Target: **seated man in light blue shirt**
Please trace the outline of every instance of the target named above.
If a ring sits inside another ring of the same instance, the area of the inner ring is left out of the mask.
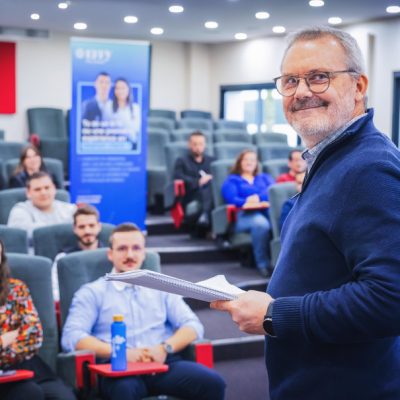
[[[182,299],[178,296],[138,286],[133,286],[120,282],[106,281],[102,277],[94,282],[84,285],[74,296],[62,334],[62,346],[64,351],[83,350],[93,350],[98,358],[109,360],[111,352],[111,325],[114,314],[123,314],[127,329],[127,362],[145,362],[152,361],[169,364],[169,371],[163,374],[135,376],[123,378],[105,378],[100,380],[100,389],[103,396],[108,399],[115,400],[125,399],[134,400],[148,396],[164,394],[186,399],[221,400],[224,396],[225,384],[222,378],[214,371],[202,365],[182,359],[179,352],[196,339],[202,339],[203,327],[199,320]],[[140,269],[145,257],[145,240],[141,231],[133,224],[121,224],[114,229],[110,239],[109,260],[114,264],[113,272],[123,272]]]

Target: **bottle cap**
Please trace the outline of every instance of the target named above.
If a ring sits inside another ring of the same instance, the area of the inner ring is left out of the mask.
[[[123,322],[124,317],[123,316],[122,314],[117,314],[113,316],[113,321],[116,322]]]

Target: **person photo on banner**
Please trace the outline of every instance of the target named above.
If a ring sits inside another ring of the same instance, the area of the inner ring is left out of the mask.
[[[111,87],[111,79],[108,73],[103,71],[97,74],[94,84],[95,89],[95,93],[94,97],[90,98],[82,103],[82,121],[104,121],[110,119],[111,101],[109,96]]]
[[[112,120],[116,122],[117,126],[121,131],[121,136],[125,136],[127,140],[132,143],[132,148],[136,148],[138,137],[141,127],[141,115],[140,108],[138,103],[133,102],[133,92],[131,86],[125,78],[119,78],[115,80],[112,99],[112,111],[111,116]]]

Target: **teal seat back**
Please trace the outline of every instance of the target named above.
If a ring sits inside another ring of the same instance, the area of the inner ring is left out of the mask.
[[[241,142],[221,142],[214,144],[214,152],[215,156],[219,161],[224,159],[229,160],[235,160],[243,150],[250,150],[256,152],[258,151],[255,146],[249,143]]]
[[[0,225],[0,238],[3,243],[5,248],[8,252],[15,253],[28,254],[28,242],[27,231],[17,228],[9,227],[5,225]]]
[[[288,145],[288,139],[287,135],[283,133],[278,133],[270,132],[268,133],[257,133],[253,136],[254,144],[259,145],[273,143],[279,143],[283,144]]]
[[[51,270],[52,266],[52,262],[47,258],[28,255],[11,253],[7,253],[8,261],[10,268],[12,277],[24,281],[28,287],[34,304],[40,318],[44,334],[43,339],[43,343],[38,353],[49,366],[55,371],[59,343],[54,303],[52,291]]]
[[[261,162],[268,161],[274,159],[284,159],[282,158],[288,159],[289,154],[294,148],[286,144],[276,143],[269,144],[262,144],[258,146],[258,155]]]
[[[66,320],[72,299],[76,291],[83,285],[93,281],[103,276],[111,271],[112,265],[107,256],[107,248],[96,250],[77,252],[67,255],[59,260],[57,265],[60,289],[60,301],[61,319],[63,325]],[[154,252],[147,251],[142,268],[149,269],[153,271],[160,272],[160,256]]]
[[[221,129],[225,130],[233,129],[238,130],[247,131],[247,126],[246,122],[236,121],[227,120],[223,119],[220,119],[214,123],[216,131]]]
[[[77,239],[73,231],[73,224],[57,224],[55,225],[47,226],[38,228],[33,231],[33,246],[36,255],[47,257],[53,260],[64,248],[73,247],[77,244]],[[99,235],[99,241],[108,246],[110,235],[115,226],[107,223],[103,223],[101,231]]]
[[[8,142],[0,141],[0,160],[4,163],[11,159],[19,158],[22,150],[27,144],[28,143],[16,142]]]
[[[198,110],[185,110],[181,111],[180,115],[182,119],[192,118],[199,119],[203,119],[212,120],[212,116],[211,112],[202,111]]]
[[[196,130],[213,132],[213,123],[211,119],[197,118],[186,118],[181,120],[177,122],[178,128],[179,128]]]
[[[215,131],[214,136],[214,141],[215,143],[222,142],[234,142],[247,143],[252,144],[252,136],[245,131],[237,130],[230,130],[226,129],[228,130],[221,130]]]
[[[148,117],[157,117],[166,118],[171,120],[176,121],[176,112],[171,110],[163,109],[150,109],[148,113]]]
[[[171,132],[175,127],[175,120],[169,119],[170,118],[156,117],[150,117],[149,115],[147,122],[148,130],[151,129],[162,129],[168,131],[166,132]]]
[[[148,148],[147,167],[166,167],[166,159],[164,147],[169,143],[169,132],[163,129],[149,127],[147,132],[148,138],[147,144]]]
[[[288,161],[287,157],[282,159],[275,159],[267,161],[266,160],[263,164],[262,162],[263,171],[269,174],[275,179],[281,174],[289,172]]]
[[[0,224],[6,225],[8,220],[9,215],[11,210],[16,203],[26,201],[26,188],[16,188],[14,189],[7,189],[0,192]],[[62,189],[56,191],[56,199],[61,201],[70,202],[70,196],[68,192]]]
[[[218,160],[211,163],[211,173],[213,177],[212,182],[211,180],[212,186],[212,191],[214,204],[215,208],[226,203],[222,197],[221,191],[222,185],[229,174],[230,170],[234,163],[234,160]]]
[[[29,134],[37,134],[41,138],[67,138],[67,134],[66,121],[64,115],[63,110],[56,108],[29,108],[27,111]]]

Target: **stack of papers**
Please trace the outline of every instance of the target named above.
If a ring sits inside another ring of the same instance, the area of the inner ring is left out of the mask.
[[[195,283],[163,274],[148,270],[138,270],[120,273],[108,273],[105,277],[106,280],[120,281],[135,285],[142,286],[199,300],[210,302],[218,300],[233,300],[245,291],[235,286],[230,284],[226,279],[224,275],[218,275],[206,280]]]

